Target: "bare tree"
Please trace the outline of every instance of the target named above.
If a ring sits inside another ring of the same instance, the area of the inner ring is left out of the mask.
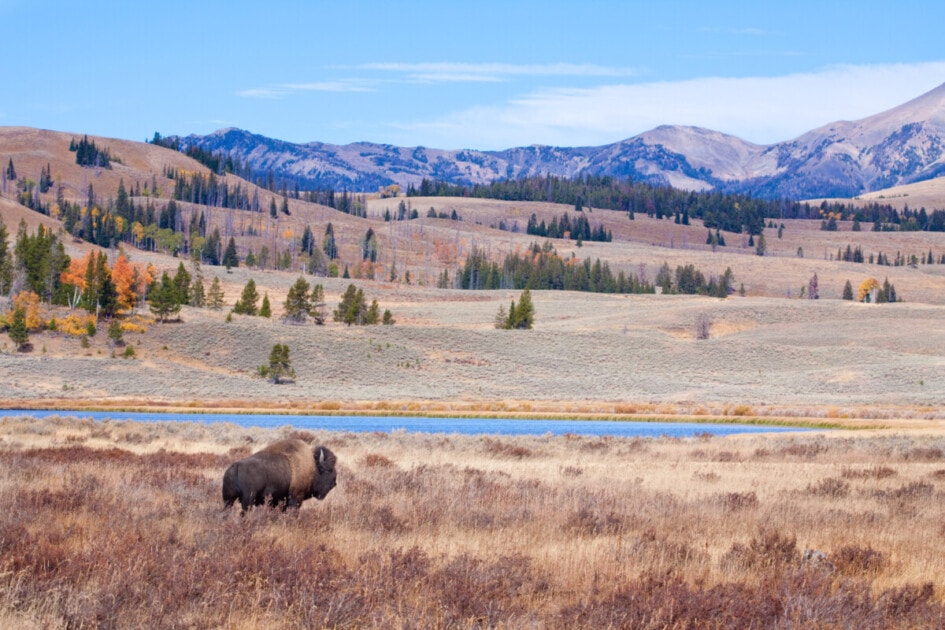
[[[694,328],[694,337],[698,340],[705,340],[710,338],[710,331],[712,323],[711,318],[705,313],[699,313],[696,318]]]

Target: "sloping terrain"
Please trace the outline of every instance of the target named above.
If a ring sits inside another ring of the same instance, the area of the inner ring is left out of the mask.
[[[286,403],[310,409],[347,406],[408,411],[482,409],[513,411],[725,414],[741,404],[744,413],[796,416],[937,417],[945,399],[943,306],[945,302],[945,243],[940,232],[853,232],[845,221],[836,232],[820,231],[818,221],[784,220],[784,230],[766,229],[767,255],[759,257],[745,235],[729,235],[726,247],[706,245],[706,228],[696,219],[691,225],[603,210],[585,212],[590,222],[613,232],[613,242],[549,241],[560,257],[605,261],[614,272],[634,273],[652,282],[664,262],[672,270],[687,264],[717,278],[730,267],[738,293],[726,299],[661,295],[629,296],[547,291],[534,291],[537,322],[533,331],[501,331],[492,327],[497,311],[519,297],[518,291],[468,291],[435,288],[444,269],[453,283],[467,256],[477,248],[499,263],[509,253],[524,255],[538,239],[523,232],[531,214],[549,222],[574,208],[554,204],[437,197],[367,198],[364,218],[293,198],[285,200],[291,213],[271,218],[265,208],[283,197],[227,174],[223,180],[260,195],[261,213],[178,201],[184,224],[202,212],[211,227],[235,238],[240,259],[264,246],[291,256],[289,269],[202,266],[205,280],[221,279],[227,308],[219,312],[184,307],[181,323],[150,325],[148,332],[127,334],[137,358],[124,360],[100,333],[84,349],[77,338],[50,332],[33,332],[31,353],[14,353],[7,337],[0,338],[0,365],[7,404],[72,404],[94,400],[111,404],[276,405]],[[84,200],[91,185],[100,208],[109,209],[119,183],[158,191],[133,200],[163,208],[173,193],[174,181],[163,175],[167,167],[206,175],[207,169],[180,153],[149,144],[93,138],[115,158],[111,169],[80,168],[67,148],[74,134],[6,127],[0,130],[0,161],[13,160],[19,179],[35,179],[48,163],[56,184],[41,200],[53,204],[61,184],[63,199]],[[355,272],[361,261],[360,242],[370,228],[379,243],[373,280],[305,276],[324,285],[329,312],[351,281],[395,315],[395,326],[353,327],[330,321],[325,326],[285,324],[280,320],[287,291],[305,267],[297,249],[304,227],[310,228],[319,243],[329,221],[333,224],[340,251],[339,263]],[[905,303],[871,306],[839,300],[846,281],[856,287],[869,277],[892,282]],[[294,384],[277,387],[255,375],[275,343],[289,344],[298,376]],[[17,182],[0,196],[0,215],[12,236],[22,218],[31,232],[40,221],[58,232],[61,222],[17,204]],[[270,297],[273,319],[236,316],[227,323],[227,312],[250,277]],[[892,266],[837,261],[837,254],[851,245],[870,255],[932,257],[932,264]],[[189,259],[121,244],[130,258],[171,272]],[[62,235],[68,254],[78,257],[93,246]],[[695,322],[703,316],[711,320],[709,340],[695,340]],[[799,299],[814,274],[818,276],[820,300]],[[383,215],[397,212],[403,202],[418,218],[386,222]]]

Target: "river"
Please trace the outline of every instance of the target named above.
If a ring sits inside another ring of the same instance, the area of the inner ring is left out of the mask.
[[[0,410],[0,416],[28,416],[41,418],[51,416],[154,422],[176,421],[210,423],[230,422],[241,426],[278,427],[289,425],[301,429],[360,432],[391,432],[460,434],[519,435],[572,434],[586,436],[642,437],[691,437],[708,434],[718,436],[749,433],[755,434],[808,431],[804,428],[764,425],[675,422],[606,421],[546,419],[509,419],[375,416],[332,416],[265,414],[154,413],[145,412],[46,410],[10,410]]]

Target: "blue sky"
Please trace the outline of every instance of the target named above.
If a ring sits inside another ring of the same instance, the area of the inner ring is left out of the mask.
[[[231,126],[295,142],[319,141],[340,144],[363,141],[452,149],[499,149],[532,144],[579,146],[612,143],[663,124],[699,125],[763,144],[786,140],[833,120],[862,118],[909,100],[945,82],[945,52],[941,35],[945,6],[940,0],[901,2],[798,0],[790,2],[633,1],[527,2],[480,0],[476,2],[319,0],[283,2],[183,2],[0,0],[1,125],[20,125],[138,140],[161,134],[203,134]]]

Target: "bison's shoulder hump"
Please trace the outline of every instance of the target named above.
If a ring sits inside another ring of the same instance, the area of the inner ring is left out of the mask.
[[[312,457],[313,450],[311,446],[302,440],[296,439],[288,439],[275,442],[262,449],[259,453],[267,453],[283,455],[293,457],[302,454]]]

